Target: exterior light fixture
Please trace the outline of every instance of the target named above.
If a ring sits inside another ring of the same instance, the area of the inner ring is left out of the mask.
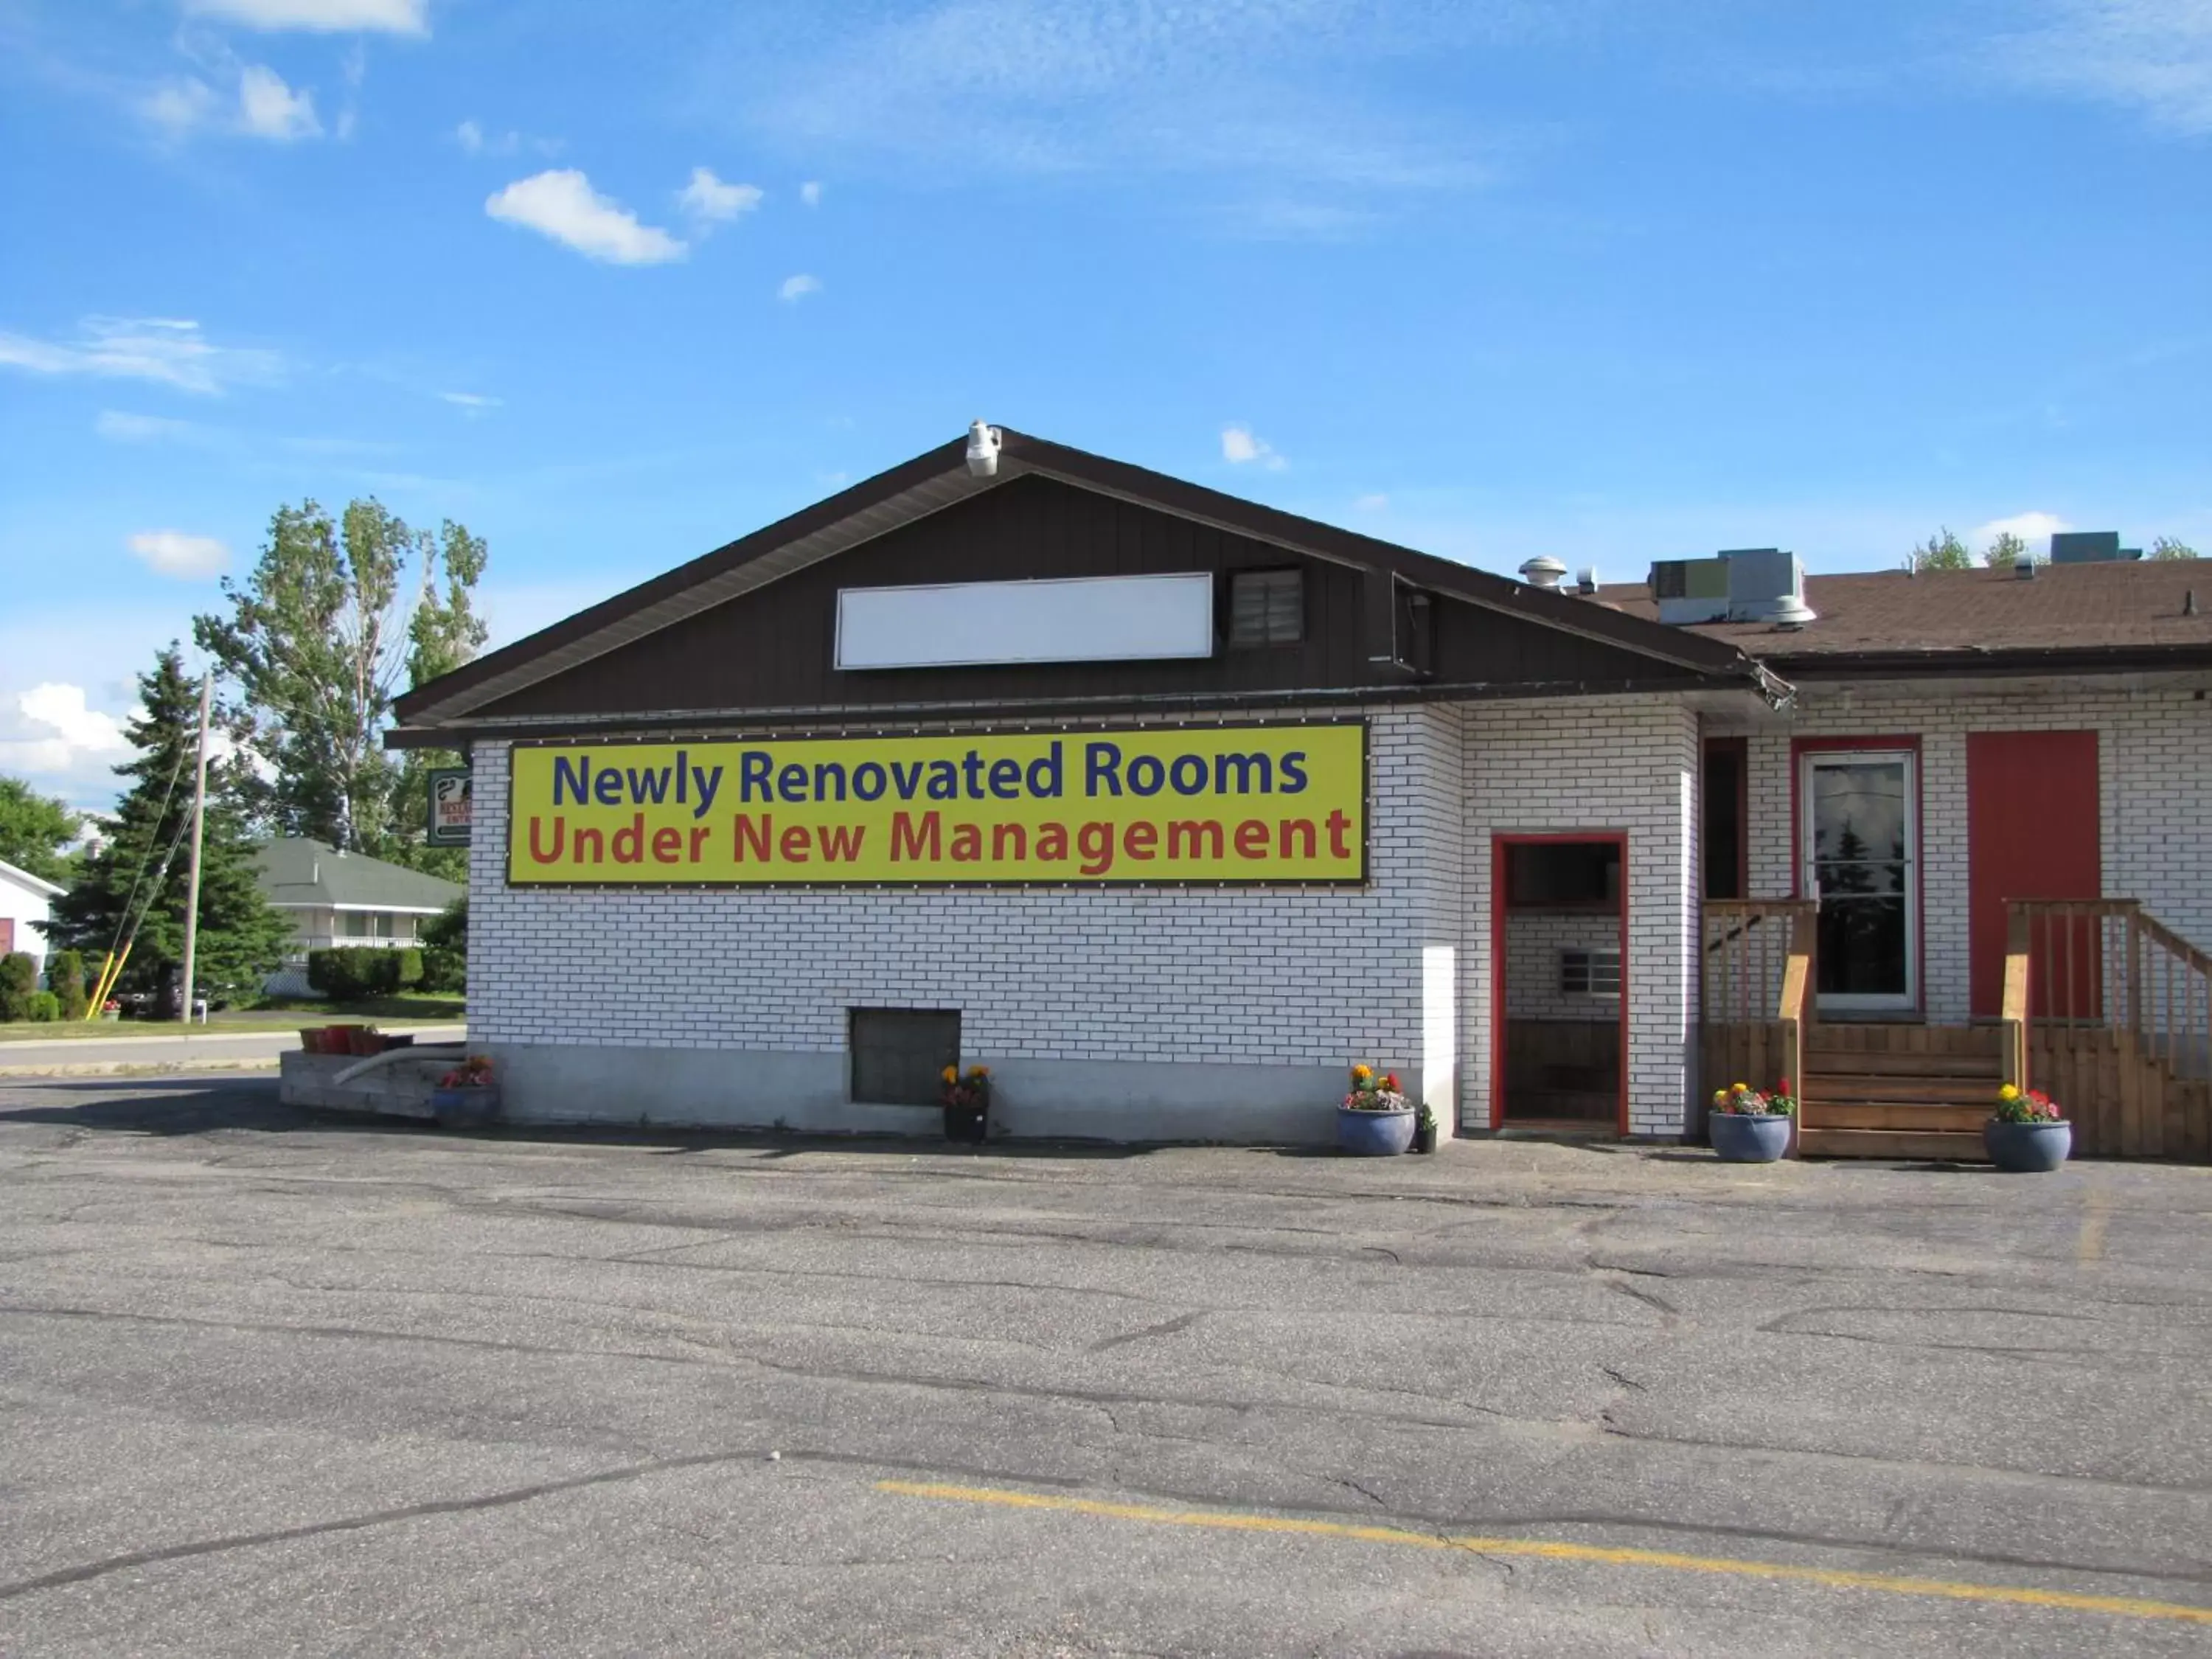
[[[969,430],[965,459],[969,476],[976,477],[990,477],[995,476],[1001,444],[1001,432],[979,419],[972,423]]]

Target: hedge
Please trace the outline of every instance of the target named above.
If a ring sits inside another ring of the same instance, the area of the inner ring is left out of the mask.
[[[63,1006],[59,999],[51,991],[38,991],[28,996],[26,1018],[31,1021],[40,1023],[58,1022],[62,1018]]]
[[[417,980],[421,973],[421,953],[415,951],[370,946],[340,946],[308,952],[308,982],[316,990],[338,1002],[393,994],[402,988],[405,965],[401,958],[412,956]]]
[[[26,952],[11,952],[0,957],[0,1021],[21,1021],[30,1018],[29,1001],[38,990],[38,971],[36,961]]]
[[[422,990],[431,993],[457,994],[465,990],[465,954],[460,951],[433,946],[422,951],[422,971],[420,983]]]
[[[50,958],[47,973],[48,987],[60,1003],[63,1018],[72,1022],[83,1019],[89,1006],[82,953],[74,950],[62,950]]]

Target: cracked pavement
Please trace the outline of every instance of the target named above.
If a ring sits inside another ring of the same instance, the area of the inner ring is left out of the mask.
[[[289,1111],[263,1079],[0,1081],[0,1649],[12,1655],[215,1653],[2112,1654],[2202,1652],[2204,1625],[2044,1606],[1936,1599],[1642,1565],[1434,1547],[1439,1539],[1538,1540],[2206,1607],[2212,1598],[2212,1171],[2106,1163],[2033,1179],[1932,1166],[1721,1166],[1695,1152],[1459,1144],[1431,1158],[1355,1161],[1261,1149],[946,1148],[911,1143],[440,1133]],[[1150,1525],[1091,1513],[937,1503],[883,1491],[885,1479],[1346,1523],[1330,1534]],[[1358,1527],[1432,1535],[1426,1551],[1345,1535]]]

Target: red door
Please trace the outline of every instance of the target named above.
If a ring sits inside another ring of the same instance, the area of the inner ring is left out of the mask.
[[[2096,898],[2101,896],[2098,734],[2089,732],[1972,732],[1967,735],[1967,762],[1971,1008],[1973,1015],[1994,1017],[2002,1012],[2003,967],[2008,941],[2007,901],[2015,899]],[[2038,1012],[2088,1015],[2094,1009],[2037,1009]],[[2084,939],[2085,955],[2094,944]]]

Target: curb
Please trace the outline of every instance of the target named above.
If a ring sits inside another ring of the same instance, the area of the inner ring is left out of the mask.
[[[277,1071],[280,1063],[276,1056],[226,1059],[220,1058],[161,1062],[116,1061],[0,1066],[0,1083],[17,1079],[179,1075],[222,1072]]]

